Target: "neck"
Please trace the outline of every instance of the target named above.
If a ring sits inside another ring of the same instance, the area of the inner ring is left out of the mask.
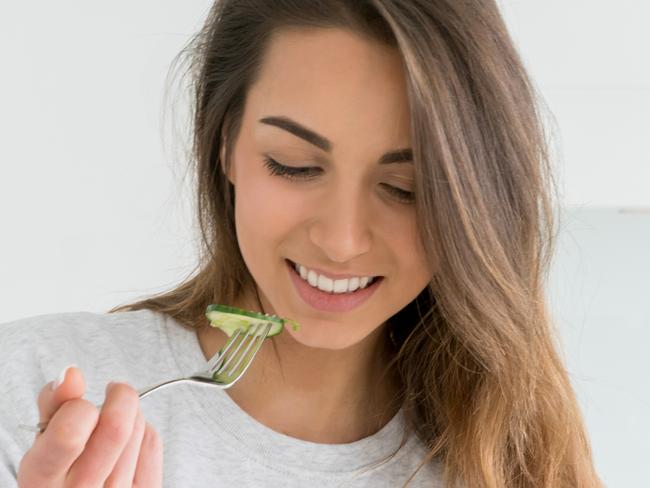
[[[296,438],[319,443],[347,443],[369,436],[381,429],[395,414],[399,407],[394,400],[398,390],[396,376],[379,379],[390,354],[386,346],[386,328],[385,323],[362,341],[345,349],[335,350],[308,347],[299,343],[288,333],[280,334],[265,341],[245,375],[232,387],[225,391],[239,406],[258,421],[277,431]],[[211,357],[227,342],[227,336],[220,330],[206,325],[197,335],[206,359]]]

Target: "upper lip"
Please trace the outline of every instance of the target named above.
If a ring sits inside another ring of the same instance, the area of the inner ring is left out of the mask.
[[[348,279],[356,277],[375,277],[379,278],[381,276],[374,276],[370,274],[339,274],[333,273],[314,267],[304,265],[300,264],[310,270],[334,280]],[[293,265],[297,263],[287,259],[288,262]]]

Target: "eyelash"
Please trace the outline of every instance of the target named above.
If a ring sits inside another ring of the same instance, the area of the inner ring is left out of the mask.
[[[314,176],[315,170],[319,168],[311,167],[291,167],[283,165],[271,158],[265,156],[264,163],[271,175],[282,176],[289,179],[308,179]],[[382,184],[387,191],[401,203],[410,204],[414,203],[415,197],[414,192],[410,192],[394,187],[390,185]]]

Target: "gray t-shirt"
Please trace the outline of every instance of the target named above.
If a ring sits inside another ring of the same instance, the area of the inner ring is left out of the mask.
[[[342,487],[400,488],[416,469],[426,452],[414,434],[392,460],[374,469],[367,467],[391,454],[399,444],[403,425],[402,410],[377,433],[357,441],[344,444],[320,444],[297,439],[275,431],[253,418],[236,404],[224,390],[182,384],[159,392],[141,400],[141,407],[146,420],[155,427],[163,440],[163,486],[176,488],[193,487]],[[71,362],[82,370],[86,383],[85,398],[97,404],[104,400],[104,388],[108,381],[127,382],[136,389],[205,369],[206,363],[195,332],[185,328],[168,316],[146,310],[109,314],[82,312],[60,313],[27,317],[0,325],[0,488],[16,486],[16,475],[20,461],[33,442],[34,434],[17,428],[18,423],[34,424],[39,420],[36,399],[41,388]],[[408,487],[442,487],[441,463],[435,461],[423,466]]]

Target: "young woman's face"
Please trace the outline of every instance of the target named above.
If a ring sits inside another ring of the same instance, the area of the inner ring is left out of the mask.
[[[285,329],[296,341],[312,347],[339,349],[360,342],[416,297],[431,280],[433,271],[427,264],[417,228],[415,208],[408,195],[414,191],[414,166],[403,150],[411,148],[409,113],[403,70],[398,51],[362,39],[347,31],[333,30],[294,30],[277,33],[267,52],[259,80],[249,89],[241,128],[234,145],[229,179],[235,187],[235,216],[238,242],[245,261],[270,312],[300,322],[301,330]],[[356,277],[381,276],[364,302],[353,307],[348,303],[371,290],[338,295],[316,290],[294,273],[287,260],[337,279],[339,274]],[[291,177],[271,173],[266,159],[304,172]],[[390,163],[381,164],[382,156],[400,150]],[[290,127],[297,124],[317,134],[313,137]]]

